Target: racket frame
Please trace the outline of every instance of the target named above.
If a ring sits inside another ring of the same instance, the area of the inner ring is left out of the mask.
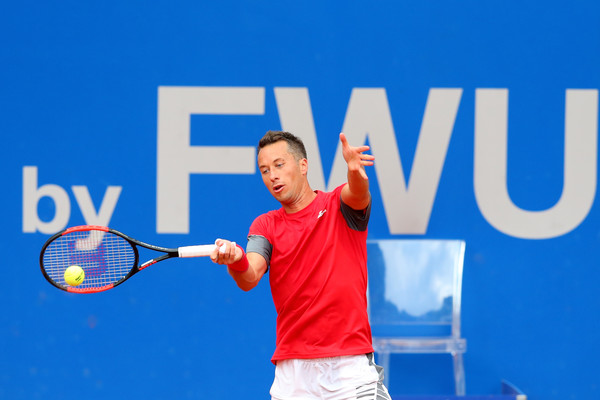
[[[121,232],[104,226],[90,225],[81,225],[68,228],[58,232],[50,237],[45,243],[41,249],[39,262],[42,273],[48,282],[54,286],[62,290],[73,293],[95,293],[105,291],[113,288],[121,284],[138,272],[158,262],[171,258],[180,257],[178,248],[167,248],[154,245],[139,241]],[[113,234],[122,238],[130,244],[134,253],[134,262],[129,272],[122,278],[116,282],[98,287],[86,288],[79,288],[75,286],[64,286],[57,283],[49,276],[44,267],[44,255],[47,248],[55,239],[73,232],[88,231],[95,231],[101,231]],[[151,250],[166,253],[157,257],[147,261],[139,266],[139,253],[137,247],[138,246]]]

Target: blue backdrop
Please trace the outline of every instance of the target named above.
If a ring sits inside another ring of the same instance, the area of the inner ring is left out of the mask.
[[[377,1],[242,2],[166,1],[23,1],[4,4],[0,17],[0,163],[4,189],[0,199],[3,288],[0,292],[0,399],[204,398],[267,398],[274,368],[269,360],[274,348],[275,314],[266,280],[248,294],[239,290],[224,270],[204,259],[170,261],[154,266],[113,291],[92,295],[69,295],[50,286],[39,273],[38,252],[50,233],[69,225],[103,223],[145,241],[171,247],[212,242],[217,236],[243,242],[254,216],[278,206],[264,187],[254,166],[254,145],[266,130],[283,128],[299,132],[311,145],[309,159],[314,187],[332,186],[338,179],[338,133],[343,129],[356,145],[369,142],[377,159],[370,173],[374,203],[369,234],[372,238],[405,237],[462,238],[467,242],[463,291],[463,333],[469,343],[465,360],[468,394],[497,394],[501,379],[511,380],[533,400],[596,398],[600,397],[597,328],[600,242],[597,185],[598,88],[600,84],[600,5],[597,1]],[[440,356],[393,357],[392,393],[452,393],[451,358]]]

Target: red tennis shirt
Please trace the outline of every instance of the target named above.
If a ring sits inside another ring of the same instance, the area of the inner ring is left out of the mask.
[[[317,195],[310,205],[298,212],[290,214],[286,213],[283,208],[266,213],[256,218],[249,230],[249,252],[255,251],[257,242],[264,242],[263,250],[256,251],[265,257],[269,265],[271,291],[277,315],[276,349],[271,361],[298,358],[304,359],[363,354],[373,352],[370,326],[368,321],[366,293],[367,285],[367,256],[366,249],[367,227],[370,209],[359,212],[352,210],[341,202],[342,185],[331,192],[316,191]],[[259,238],[253,247],[253,238]]]

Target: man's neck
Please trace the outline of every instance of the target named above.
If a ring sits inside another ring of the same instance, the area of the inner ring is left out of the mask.
[[[308,185],[305,190],[303,190],[299,197],[293,203],[287,204],[282,204],[284,211],[289,214],[298,212],[310,205],[317,195],[316,192],[311,189]]]

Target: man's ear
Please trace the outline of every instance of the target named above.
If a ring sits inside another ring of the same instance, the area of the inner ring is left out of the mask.
[[[308,161],[306,158],[302,158],[299,162],[300,167],[302,175],[306,176],[307,175],[308,167]]]

